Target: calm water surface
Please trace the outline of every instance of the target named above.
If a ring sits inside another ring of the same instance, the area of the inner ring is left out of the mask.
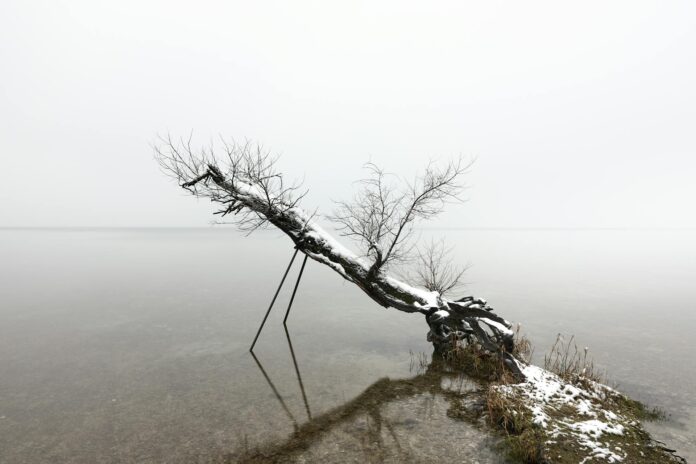
[[[247,238],[227,228],[205,229],[0,230],[0,463],[237,462],[250,455],[283,457],[287,462],[464,462],[499,463],[494,440],[474,424],[453,417],[448,391],[474,388],[457,379],[429,375],[409,353],[430,353],[423,317],[382,309],[327,268],[309,261],[285,333],[281,323],[291,284],[282,293],[256,348],[256,360],[247,349],[292,252],[288,239],[271,231]],[[430,230],[456,246],[457,261],[470,264],[464,294],[483,296],[506,318],[522,323],[540,358],[559,332],[575,335],[621,390],[670,414],[668,421],[647,425],[653,434],[691,461],[696,459],[696,363],[690,352],[696,321],[696,242],[694,231],[585,230],[569,231],[519,230]]]

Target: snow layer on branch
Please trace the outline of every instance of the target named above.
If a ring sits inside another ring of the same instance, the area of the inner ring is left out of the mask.
[[[330,260],[329,258],[324,255],[310,252],[306,252],[307,255],[320,262],[325,264],[333,269],[346,279],[350,281],[354,281],[346,272],[343,266],[340,264]]]
[[[337,240],[314,221],[310,220],[307,229],[310,231],[305,233],[306,236],[310,236],[317,240],[322,240],[327,247],[336,255],[352,261],[357,262],[367,271],[370,267],[363,262],[351,251]],[[424,308],[439,306],[439,302],[440,294],[435,291],[429,291],[414,287],[387,275],[386,279],[389,284],[404,291],[405,292],[416,296],[426,303],[421,305],[419,302],[415,302],[415,306],[420,306]],[[293,208],[293,210],[298,216],[303,215],[306,219],[306,215],[300,208]]]
[[[413,303],[417,306],[420,306],[425,309],[429,307],[438,307],[440,294],[435,291],[430,291],[414,287],[391,277],[386,278],[390,285],[402,289],[405,293],[409,293],[415,295],[426,302],[423,306],[417,302]]]
[[[266,198],[264,193],[262,189],[257,185],[248,183],[241,181],[235,181],[234,184],[234,189],[238,196],[242,196],[249,197],[254,200],[258,202],[265,202]]]
[[[357,260],[357,256],[351,251],[337,240],[314,221],[311,220],[307,228],[309,231],[304,235],[310,236],[318,240],[322,240],[327,247],[330,248],[333,254],[340,256],[348,260]]]
[[[486,324],[499,330],[503,334],[512,336],[514,333],[511,329],[500,323],[487,318],[478,318],[478,319]]]

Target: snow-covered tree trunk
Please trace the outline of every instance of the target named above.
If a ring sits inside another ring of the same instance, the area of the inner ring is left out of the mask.
[[[370,243],[371,248],[377,250],[378,255],[372,263],[350,251],[319,225],[314,217],[298,207],[302,195],[294,195],[297,186],[285,187],[281,175],[273,170],[275,160],[259,150],[253,151],[247,146],[226,146],[228,161],[224,172],[211,152],[194,155],[185,142],[178,146],[167,139],[166,150],[157,149],[156,156],[163,169],[177,180],[181,186],[197,196],[206,197],[224,206],[215,214],[237,214],[237,225],[244,230],[251,230],[269,224],[284,232],[298,249],[314,260],[331,268],[342,277],[358,286],[379,305],[405,312],[423,314],[429,327],[428,337],[437,352],[447,352],[461,343],[478,343],[486,350],[499,354],[504,362],[515,374],[522,375],[516,359],[512,355],[514,335],[510,323],[493,312],[485,300],[469,297],[450,299],[435,291],[430,291],[413,286],[394,278],[384,271],[384,265],[401,238],[400,234],[413,218],[407,215],[396,225],[391,246],[379,248],[377,243]],[[439,183],[430,178],[422,191],[415,192],[408,214],[421,212],[425,209],[419,201],[451,180]],[[365,221],[373,221],[372,214]],[[380,250],[388,248],[386,253]]]

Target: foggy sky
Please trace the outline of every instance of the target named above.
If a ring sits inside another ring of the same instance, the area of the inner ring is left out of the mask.
[[[303,177],[310,192],[303,204],[307,209],[331,212],[331,200],[349,197],[364,162],[372,160],[390,171],[412,177],[429,159],[461,155],[477,159],[467,179],[467,203],[454,207],[436,224],[454,227],[696,227],[696,2],[560,2],[367,2],[57,1],[3,0],[0,4],[0,226],[206,226],[212,218],[210,204],[189,198],[158,171],[151,148],[157,134],[189,135],[202,144],[219,135],[255,139],[282,155],[281,168],[291,177]]]

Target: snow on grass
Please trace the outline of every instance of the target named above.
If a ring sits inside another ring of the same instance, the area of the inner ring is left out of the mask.
[[[565,381],[555,374],[533,365],[527,365],[522,370],[527,379],[523,383],[493,386],[505,398],[521,402],[529,413],[531,423],[540,428],[548,438],[546,444],[550,446],[560,441],[572,441],[585,451],[587,457],[583,460],[592,459],[612,463],[622,462],[626,457],[620,447],[613,446],[608,438],[624,435],[625,428],[624,424],[631,421],[614,412],[605,410],[601,400],[606,394],[619,394],[606,386],[590,381],[580,384],[572,384]]]

